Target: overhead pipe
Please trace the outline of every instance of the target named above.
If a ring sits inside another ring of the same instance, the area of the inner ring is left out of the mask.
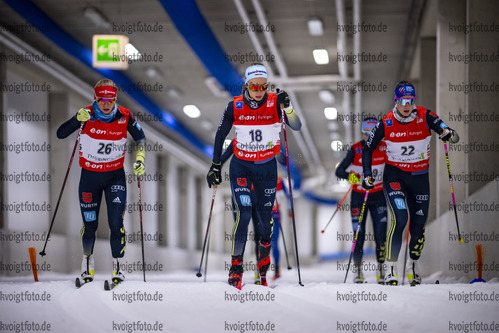
[[[120,71],[92,68],[92,50],[88,49],[65,31],[39,8],[36,4],[29,0],[4,0],[8,5],[32,25],[39,28],[40,32],[62,49],[85,65],[90,69],[112,80],[126,91],[125,87],[133,87],[137,85],[127,76]],[[194,147],[207,156],[212,155],[213,147],[204,144],[199,138],[180,122],[170,113],[162,109],[145,94],[141,91],[134,90],[129,93],[130,97],[132,98],[146,110],[159,118],[168,129],[172,130],[173,134],[177,135],[188,142]]]
[[[299,133],[295,134],[296,141],[302,140],[303,144],[309,149],[301,149],[304,155],[306,160],[313,162],[319,175],[325,175],[326,173],[316,147],[308,129],[305,119],[302,119],[302,127]],[[270,50],[274,56],[276,61],[276,65],[279,71],[280,78],[284,80],[288,79],[287,71],[279,51],[276,46],[274,39],[270,31],[263,31],[264,35]],[[258,0],[252,0],[258,19],[261,25],[267,25],[267,19]],[[302,114],[301,108],[298,102],[295,92],[291,89],[288,93],[290,97],[294,102],[293,106],[295,110],[299,115]],[[301,138],[300,134],[304,136]]]
[[[353,24],[357,24],[361,22],[361,0],[353,0]],[[362,92],[358,90],[354,97],[354,111],[355,115],[361,115],[362,111]],[[361,50],[361,34],[359,30],[353,37],[353,54],[359,54]],[[354,65],[354,77],[356,81],[360,81],[361,77],[361,62],[357,61]],[[354,127],[355,138],[352,143],[361,137],[361,129],[358,125]]]

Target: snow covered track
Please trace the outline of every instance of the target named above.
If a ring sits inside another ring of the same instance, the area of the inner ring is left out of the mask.
[[[339,283],[344,272],[334,272],[326,279],[327,270],[316,268],[304,268],[303,277],[304,287],[299,286],[294,271],[284,272],[282,280],[269,284],[275,288],[266,288],[253,284],[253,275],[248,273],[243,278],[244,285],[241,292],[227,285],[225,272],[208,273],[208,282],[204,283],[195,276],[195,272],[155,275],[151,274],[148,282],[144,284],[139,273],[129,275],[126,282],[113,290],[104,292],[102,282],[107,276],[97,274],[94,281],[79,289],[75,289],[73,276],[65,275],[41,276],[39,283],[30,282],[25,276],[22,282],[8,278],[0,283],[0,331],[14,331],[29,332],[31,327],[46,328],[50,323],[50,332],[261,332],[440,332],[491,331],[498,330],[499,296],[498,280],[470,285],[465,281],[457,281],[436,275],[424,278],[421,286],[385,286],[374,284],[373,277],[368,276],[369,283],[361,285]],[[438,277],[440,284],[433,284]]]

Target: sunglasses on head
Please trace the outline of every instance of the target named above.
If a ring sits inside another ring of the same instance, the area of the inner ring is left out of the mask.
[[[116,100],[116,98],[102,98],[98,99],[98,101],[99,104],[104,104],[106,103],[111,104],[115,102]]]
[[[262,85],[249,85],[248,88],[253,91],[255,92],[260,91],[266,91],[268,87],[268,84],[264,84]]]
[[[414,105],[415,103],[415,99],[413,98],[401,98],[396,101],[401,105],[405,105],[404,106],[408,104],[410,105]]]

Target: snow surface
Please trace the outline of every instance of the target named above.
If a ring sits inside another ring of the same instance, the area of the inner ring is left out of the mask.
[[[18,332],[29,332],[30,326],[21,327],[20,323],[51,324],[50,332],[241,332],[436,332],[475,332],[489,324],[488,331],[499,330],[499,279],[495,278],[488,282],[471,284],[463,279],[445,277],[438,273],[423,278],[423,285],[415,287],[405,286],[383,286],[375,283],[374,272],[365,272],[368,283],[361,285],[351,284],[351,274],[347,284],[343,284],[344,272],[336,269],[336,263],[323,263],[301,268],[303,286],[299,286],[296,268],[282,272],[282,278],[271,284],[271,288],[254,285],[254,275],[250,272],[245,273],[243,290],[239,291],[228,285],[226,271],[213,272],[208,270],[207,282],[195,276],[196,271],[163,274],[147,273],[147,283],[142,282],[142,273],[127,274],[125,283],[110,291],[103,291],[103,281],[109,275],[97,274],[95,281],[77,290],[74,285],[75,275],[67,275],[43,273],[39,275],[40,283],[34,283],[32,277],[0,277],[0,331],[8,331],[17,324]],[[12,298],[26,292],[37,297],[50,295],[50,301],[16,301]],[[471,293],[478,295],[494,296],[495,300],[475,300],[467,302],[462,298]],[[128,297],[138,297],[137,292],[161,299],[156,301],[124,300]],[[352,300],[362,292],[366,295],[381,297],[377,300]],[[240,300],[242,296],[251,298],[244,302]],[[257,295],[265,300],[252,300]],[[255,326],[256,321],[264,325]],[[434,284],[437,278],[441,284]]]

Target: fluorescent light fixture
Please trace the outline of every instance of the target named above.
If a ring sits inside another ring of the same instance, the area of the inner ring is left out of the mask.
[[[327,89],[321,89],[318,94],[321,101],[326,104],[333,104],[335,100],[335,97],[332,91]]]
[[[328,126],[327,124],[329,130],[332,131],[337,131],[339,128],[338,122],[337,122],[331,121],[333,122],[328,122]]]
[[[315,36],[319,36],[324,34],[323,25],[322,21],[318,18],[311,18],[313,19],[309,19],[307,23],[309,32],[310,35]]]
[[[150,78],[154,78],[158,75],[158,71],[154,68],[152,67],[148,67],[150,68],[147,68],[145,72],[148,77]]]
[[[343,143],[339,140],[333,140],[331,143],[331,149],[336,152],[341,151],[342,147],[343,147]]]
[[[213,125],[210,121],[205,119],[201,121],[201,126],[204,130],[208,131],[212,129],[213,129]]]
[[[330,135],[330,140],[334,141],[335,140],[339,140],[340,138],[340,134],[337,132],[331,132]]]
[[[151,79],[166,81],[165,77],[164,76],[161,71],[154,67],[147,67],[145,71],[146,76],[150,78]]]
[[[326,49],[314,49],[313,52],[313,56],[316,63],[316,64],[321,65],[330,63],[329,62],[329,58],[328,53]]]
[[[108,19],[99,11],[96,8],[92,7],[88,7],[84,9],[84,16],[87,18],[98,27],[102,27],[103,28],[108,29],[112,26],[111,25]]]
[[[141,58],[142,56],[140,52],[130,43],[129,42],[126,46],[125,51],[126,56],[131,60],[137,60]]]
[[[194,105],[186,105],[183,107],[183,111],[188,117],[192,118],[196,118],[200,117],[201,113],[199,109]]]
[[[324,109],[324,114],[326,118],[326,119],[331,120],[336,120],[337,118],[338,112],[336,108],[334,107],[327,107],[325,108]]]
[[[177,87],[173,86],[166,88],[166,95],[170,98],[175,99],[179,99],[183,96],[183,92]]]

